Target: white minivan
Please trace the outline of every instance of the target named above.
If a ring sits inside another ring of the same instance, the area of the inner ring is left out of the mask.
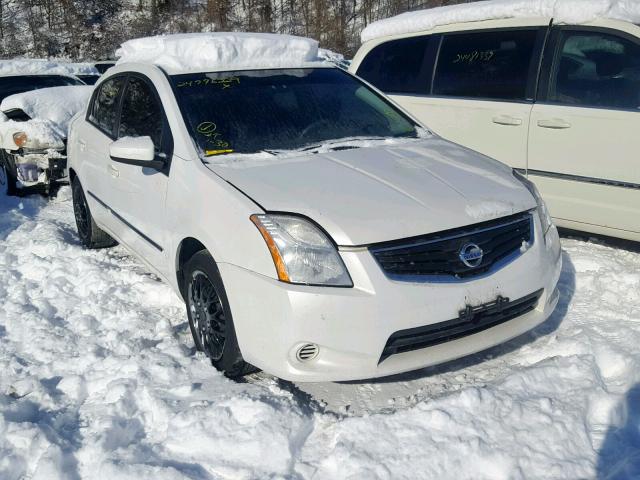
[[[125,43],[119,63],[101,78],[85,111],[71,125],[68,146],[74,208],[79,237],[89,249],[122,243],[183,297],[196,347],[229,376],[242,375],[256,366],[282,378],[300,381],[365,379],[412,370],[470,354],[520,335],[547,319],[557,304],[561,258],[558,234],[535,187],[512,168],[433,135],[358,78],[327,62],[318,62],[316,41],[279,35],[218,33],[154,37]]]
[[[640,3],[604,2],[559,2],[480,2],[409,13],[370,25],[363,33],[364,43],[352,62],[350,70],[384,92],[439,135],[506,163],[524,173],[538,186],[556,223],[566,228],[640,241],[640,27],[628,21],[640,18]],[[583,19],[584,23],[571,23],[574,18]]]

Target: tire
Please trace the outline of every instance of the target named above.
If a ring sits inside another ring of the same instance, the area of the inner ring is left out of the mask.
[[[98,227],[92,216],[81,184],[77,176],[72,180],[72,191],[73,205],[77,229],[80,240],[84,247],[90,249],[95,249],[111,247],[117,245],[117,242],[105,232]]]
[[[209,253],[205,250],[201,250],[188,260],[184,267],[184,282],[183,289],[191,333],[197,350],[202,351],[209,357],[213,366],[224,373],[229,378],[241,377],[257,370],[254,366],[244,361],[239,348],[230,307],[217,265]]]
[[[10,167],[4,158],[4,153],[0,158],[0,192],[4,193],[8,196],[15,196],[17,193],[16,183],[16,179]]]

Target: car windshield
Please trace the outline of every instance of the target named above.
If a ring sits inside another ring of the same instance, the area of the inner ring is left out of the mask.
[[[62,86],[86,85],[83,82],[75,78],[61,75],[20,75],[14,76],[0,77],[0,102],[5,98],[11,95],[44,88]]]
[[[356,78],[336,68],[314,68],[294,70],[265,70],[177,75],[172,77],[176,94],[191,135],[205,156],[229,153],[253,153],[264,151],[299,149],[338,139],[357,138],[417,137],[416,125],[395,107]]]

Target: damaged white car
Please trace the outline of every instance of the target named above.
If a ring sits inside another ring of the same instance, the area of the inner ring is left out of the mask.
[[[83,109],[93,90],[92,86],[77,85],[47,88],[11,95],[5,98],[0,105],[1,114],[0,119],[0,187],[9,195],[14,195],[26,189],[36,189],[49,194],[55,193],[58,184],[67,178],[66,157],[66,141],[69,122],[77,112]]]

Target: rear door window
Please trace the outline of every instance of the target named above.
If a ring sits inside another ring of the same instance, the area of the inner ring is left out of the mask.
[[[554,64],[549,94],[549,102],[575,106],[638,110],[640,109],[640,45],[628,39],[612,34],[593,31],[563,31],[560,36],[559,53]]]
[[[98,90],[94,96],[93,103],[90,110],[89,121],[110,137],[114,137],[120,97],[125,81],[125,76],[110,78],[100,85]]]
[[[431,36],[423,36],[389,41],[373,48],[362,61],[356,74],[384,92],[393,93],[428,94],[430,89],[431,73],[431,67],[427,61],[428,46]]]
[[[441,96],[518,101],[526,100],[530,71],[536,72],[532,65],[539,29],[528,29],[506,30],[448,34],[443,37],[434,78],[433,94]]]

